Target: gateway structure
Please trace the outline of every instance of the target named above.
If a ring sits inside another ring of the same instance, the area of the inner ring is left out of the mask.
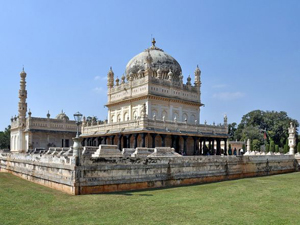
[[[227,130],[227,116],[224,117],[224,124],[215,125],[200,124],[200,110],[203,105],[201,101],[201,72],[198,65],[194,73],[194,81],[193,85],[189,75],[186,82],[183,81],[183,76],[180,64],[171,56],[156,46],[155,38],[153,39],[152,46],[134,57],[127,63],[125,75],[123,74],[120,79],[114,75],[111,67],[107,75],[107,90],[108,101],[106,105],[108,109],[108,119],[105,124],[100,124],[92,120],[87,121],[84,117],[82,128],[83,146],[96,146],[100,144],[117,144],[120,150],[126,148],[146,147],[150,148],[161,147],[173,147],[176,151],[188,155],[208,154],[209,150],[211,154],[217,154],[226,153]]]

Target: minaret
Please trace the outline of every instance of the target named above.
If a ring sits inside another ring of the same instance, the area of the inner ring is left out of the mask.
[[[26,75],[27,75],[25,71],[24,70],[24,66],[23,69],[21,73],[20,74],[21,79],[20,84],[19,97],[19,101],[18,106],[19,106],[18,110],[19,126],[20,127],[25,127],[26,123],[27,104],[26,101],[27,97],[26,82]]]

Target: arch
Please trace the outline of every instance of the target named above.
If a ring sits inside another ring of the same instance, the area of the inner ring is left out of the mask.
[[[175,113],[174,111],[172,120],[175,120],[175,116],[177,121],[179,120],[179,115],[176,111]]]
[[[136,110],[134,110],[132,114],[132,117],[135,121],[138,117],[138,115]]]
[[[126,112],[125,112],[123,117],[123,121],[128,121],[129,119],[129,114]]]
[[[191,116],[191,120],[190,121],[191,123],[195,123],[196,117],[193,113]]]
[[[161,116],[162,121],[164,117],[165,120],[169,119],[168,118],[168,114],[164,109]]]
[[[121,122],[121,115],[119,113],[117,116],[117,122]]]
[[[155,114],[156,117],[158,114],[157,110],[155,109],[153,109],[151,114],[152,118]]]
[[[183,112],[182,119],[183,122],[188,121],[188,116],[185,112],[184,114]]]

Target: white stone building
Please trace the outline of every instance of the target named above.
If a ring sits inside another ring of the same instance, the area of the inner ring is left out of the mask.
[[[26,101],[27,97],[26,82],[26,74],[24,70],[20,74],[21,77],[19,94],[18,115],[11,118],[11,136],[10,140],[11,151],[16,152],[27,152],[28,150],[39,149],[48,149],[48,147],[70,147],[73,143],[72,138],[76,136],[76,132],[77,128],[75,121],[69,119],[67,115],[63,112],[57,115],[55,119],[50,117],[49,111],[46,118],[32,117],[30,110],[27,117],[27,105]]]
[[[221,142],[226,149],[227,133],[227,116],[224,117],[224,124],[214,125],[200,124],[200,110],[203,105],[201,101],[201,72],[198,65],[194,73],[194,84],[192,84],[190,75],[184,83],[180,64],[172,57],[156,46],[153,38],[152,46],[134,57],[130,60],[126,67],[125,75],[121,75],[121,79],[115,77],[112,67],[107,74],[108,100],[107,104],[108,112],[108,119],[106,124],[95,124],[84,120],[82,126],[83,145],[97,145],[101,143],[118,144],[119,149],[125,148],[146,147],[167,146],[174,147],[177,152],[183,151],[187,155],[200,154],[206,154],[204,143],[209,143],[205,146],[210,149],[214,149],[219,155],[221,151]]]

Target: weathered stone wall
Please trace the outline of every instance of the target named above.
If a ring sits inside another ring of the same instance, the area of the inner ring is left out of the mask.
[[[179,157],[152,157],[136,158],[132,157],[106,158],[93,158],[83,155],[79,163],[74,157],[52,155],[24,154],[20,154],[0,153],[0,172],[9,172],[28,180],[59,190],[72,194],[84,194],[143,189],[150,188],[165,187],[218,181],[241,178],[293,172],[298,170],[298,165],[297,161],[293,155],[236,156],[201,156]]]
[[[75,158],[72,157],[62,156],[43,155],[41,156],[37,154],[32,154],[12,153],[14,154],[6,153],[0,153],[0,172],[8,172],[18,176],[36,183],[40,184],[62,191],[66,192],[70,194],[75,194],[75,180],[76,176],[75,169]]]
[[[279,156],[246,156],[242,157],[230,156],[223,157],[221,156],[205,156],[183,157],[128,158],[98,158],[94,159],[86,158],[82,158],[80,169],[81,175],[77,184],[76,193],[81,194],[97,193],[141,189],[162,187],[219,181],[224,180],[267,175],[291,172],[298,170],[298,165],[293,156],[287,155]]]

